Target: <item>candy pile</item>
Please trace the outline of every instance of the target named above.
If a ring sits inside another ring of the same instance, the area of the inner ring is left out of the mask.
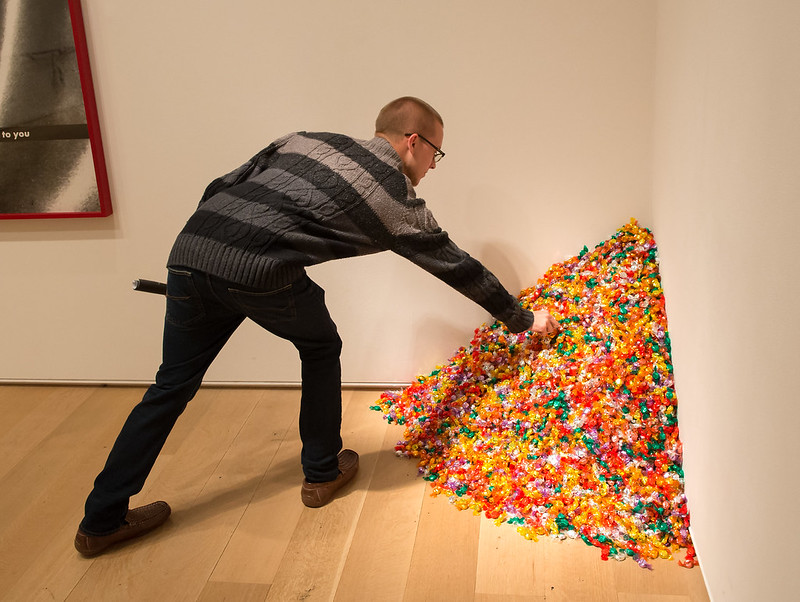
[[[511,335],[500,323],[479,327],[469,345],[458,350],[447,363],[400,392],[386,392],[372,409],[381,411],[389,422],[405,426],[404,440],[396,446],[399,453],[419,458],[420,472],[438,494],[447,494],[455,505],[513,525],[529,540],[545,534],[563,539],[580,537],[587,545],[600,547],[602,559],[630,557],[649,569],[648,559],[669,558],[678,548],[687,548],[683,566],[695,565],[683,484],[682,459],[664,299],[658,269],[656,244],[650,232],[632,219],[608,240],[548,270],[535,286],[519,294],[524,307],[549,310],[562,327],[551,341],[529,332]]]

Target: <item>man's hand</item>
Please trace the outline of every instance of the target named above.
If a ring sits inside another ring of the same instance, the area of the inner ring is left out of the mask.
[[[547,336],[551,336],[559,329],[559,325],[555,318],[548,312],[544,310],[537,311],[533,311],[534,317],[534,321],[530,330],[533,332],[543,334]]]

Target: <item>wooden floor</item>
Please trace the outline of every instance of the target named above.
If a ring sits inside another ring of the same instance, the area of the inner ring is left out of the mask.
[[[174,510],[168,523],[148,537],[128,542],[95,559],[80,558],[72,544],[86,494],[130,408],[138,402],[144,389],[131,387],[0,386],[0,600],[139,601],[411,601],[625,601],[671,602],[708,600],[700,569],[683,569],[674,561],[658,561],[650,572],[631,562],[601,561],[600,551],[579,541],[524,540],[515,529],[457,509],[444,497],[431,497],[429,485],[416,475],[414,462],[395,456],[393,446],[402,436],[402,427],[387,425],[379,413],[370,410],[378,391],[345,391],[343,430],[345,445],[361,453],[361,469],[355,480],[327,507],[308,510],[300,502],[299,438],[297,434],[298,390],[203,388],[181,417],[136,504],[165,499]]]

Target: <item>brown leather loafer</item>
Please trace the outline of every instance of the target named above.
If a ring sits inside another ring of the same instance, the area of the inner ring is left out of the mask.
[[[90,557],[99,554],[112,545],[122,541],[137,537],[151,531],[165,522],[170,515],[172,509],[165,501],[159,501],[154,503],[128,510],[124,524],[115,531],[109,534],[101,536],[88,535],[79,528],[75,538],[75,547],[83,556]]]
[[[349,482],[355,475],[359,466],[359,458],[357,453],[353,450],[345,449],[338,454],[338,466],[340,473],[335,480],[321,483],[310,483],[304,479],[301,490],[301,497],[302,501],[307,507],[316,508],[323,506],[331,500],[335,492]]]

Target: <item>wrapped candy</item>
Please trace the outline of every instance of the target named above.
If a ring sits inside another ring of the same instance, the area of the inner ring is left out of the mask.
[[[390,422],[405,426],[404,438],[396,447],[399,454],[416,457],[422,477],[431,483],[434,495],[446,494],[458,509],[470,509],[500,523],[513,524],[528,540],[543,536],[578,539],[601,549],[601,559],[630,557],[645,568],[651,558],[670,558],[680,547],[688,550],[682,567],[696,564],[689,532],[689,514],[685,497],[670,344],[664,298],[658,268],[656,245],[651,232],[632,219],[609,239],[548,270],[535,286],[519,293],[524,307],[549,311],[560,323],[560,331],[550,339],[528,332],[513,335],[499,323],[481,325],[468,345],[458,350],[447,362],[400,392],[384,392],[374,407]]]

